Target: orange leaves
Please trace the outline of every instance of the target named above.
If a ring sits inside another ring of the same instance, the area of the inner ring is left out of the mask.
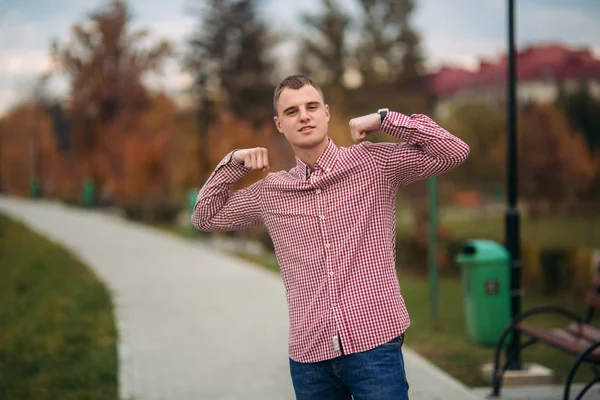
[[[124,196],[129,199],[152,198],[159,198],[164,194],[170,180],[170,163],[172,158],[170,149],[175,133],[175,105],[165,94],[159,94],[153,98],[147,110],[141,114],[135,128],[128,132],[120,132],[116,137],[123,137],[121,157],[123,168],[122,180],[123,179]]]
[[[13,193],[23,195],[27,194],[29,184],[33,178],[51,178],[56,175],[59,161],[54,140],[52,136],[50,120],[40,108],[32,104],[22,104],[12,109],[0,123],[0,173],[4,187]]]
[[[285,153],[278,144],[277,137],[279,134],[272,123],[267,122],[255,129],[250,122],[235,118],[234,114],[223,110],[218,116],[216,121],[209,130],[209,164],[213,169],[217,164],[226,154],[235,149],[251,148],[256,147],[264,147],[268,149],[271,166],[271,171],[274,171],[282,165],[281,155]],[[266,175],[263,173],[253,172],[235,186],[238,187],[243,187],[260,179]]]
[[[579,194],[588,187],[596,173],[596,168],[588,148],[582,135],[578,132],[572,130],[559,110],[550,105],[535,105],[524,110],[521,114],[521,122],[519,136],[519,170],[522,195],[534,199],[543,200],[553,205],[576,199]]]

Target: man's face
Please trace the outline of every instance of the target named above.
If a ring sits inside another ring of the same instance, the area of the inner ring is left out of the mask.
[[[282,91],[277,106],[278,116],[274,118],[278,130],[285,135],[286,138],[293,148],[310,149],[319,145],[327,138],[328,128],[328,122],[330,117],[328,106],[324,104],[319,92],[312,85],[306,85],[299,89],[293,89],[287,88]]]

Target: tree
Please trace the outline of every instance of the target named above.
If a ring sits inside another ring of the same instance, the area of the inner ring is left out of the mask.
[[[51,120],[43,108],[31,100],[12,107],[0,122],[0,172],[3,187],[14,194],[26,195],[31,181],[35,179],[39,182],[43,193],[53,194],[60,189],[60,165],[61,161],[56,146],[56,142],[53,138]]]
[[[595,169],[590,152],[586,145],[584,137],[578,132],[571,129],[559,110],[550,105],[532,105],[522,111],[519,129],[519,172],[520,194],[529,200],[533,208],[543,206],[548,207],[553,211],[561,211],[558,206],[563,206],[562,210],[578,201],[581,193],[587,189],[595,176]]]
[[[256,126],[272,119],[272,89],[269,80],[274,64],[268,53],[268,47],[275,43],[264,24],[257,16],[258,0],[201,0],[197,11],[199,22],[198,27],[189,40],[189,50],[185,58],[185,68],[194,75],[198,106],[198,156],[199,168],[202,178],[207,178],[211,170],[208,148],[210,127],[215,123],[222,109],[233,111],[236,117],[249,120]]]
[[[166,41],[162,40],[148,46],[144,43],[148,36],[148,32],[143,30],[129,31],[131,18],[126,2],[119,0],[112,0],[96,11],[90,14],[87,21],[72,27],[72,40],[66,43],[54,42],[52,48],[54,58],[61,70],[66,73],[70,80],[70,112],[73,123],[74,149],[79,162],[87,166],[88,178],[97,175],[95,166],[91,164],[92,154],[100,148],[111,156],[111,162],[116,174],[121,174],[121,149],[123,137],[101,135],[107,125],[120,120],[123,124],[125,115],[129,116],[130,125],[138,113],[144,110],[149,102],[149,94],[142,80],[149,72],[160,72],[163,64],[172,52],[171,45]],[[112,129],[111,132],[126,135],[129,129]]]
[[[349,54],[347,39],[347,30],[351,22],[350,16],[342,11],[333,0],[321,0],[325,10],[320,14],[313,13],[302,15],[302,22],[314,33],[310,35],[305,35],[301,40],[299,56],[299,62],[302,72],[314,77],[322,83],[340,87],[344,85],[343,81]]]
[[[189,51],[186,57],[186,66],[196,77],[196,81],[201,91],[201,97],[210,97],[214,100],[223,102],[224,107],[233,111],[236,115],[250,120],[264,122],[265,116],[272,117],[269,102],[272,92],[269,80],[274,64],[268,54],[268,47],[274,44],[273,38],[269,36],[266,26],[257,16],[258,0],[203,0],[199,12],[200,22],[198,28],[189,41]]]
[[[600,152],[600,101],[591,94],[588,80],[582,80],[579,85],[576,91],[567,94],[561,84],[559,88],[559,95],[557,99],[557,105],[564,114],[572,128],[582,133],[586,140],[591,153]]]
[[[580,132],[584,135],[588,147],[594,157],[597,171],[600,171],[600,100],[592,95],[588,81],[583,79],[580,83],[576,91],[567,93],[563,85],[559,84],[559,95],[556,103],[563,113],[569,122],[571,128]],[[587,200],[596,201],[600,198],[600,174],[597,174],[596,178],[586,194]]]
[[[356,55],[365,84],[384,82],[394,82],[400,84],[410,83],[421,75],[423,58],[421,54],[419,36],[410,23],[410,18],[414,10],[414,0],[359,0],[364,15],[359,44]]]
[[[151,100],[150,106],[141,114],[139,123],[127,138],[124,147],[125,154],[124,161],[124,178],[122,182],[115,182],[115,190],[123,190],[126,199],[137,201],[141,200],[143,204],[150,205],[156,204],[169,195],[171,178],[172,154],[171,147],[174,143],[176,108],[175,103],[166,94],[156,94]]]
[[[462,186],[486,190],[503,181],[505,166],[505,139],[506,131],[505,114],[499,110],[480,104],[456,104],[445,120],[441,122],[441,126],[462,139],[470,146],[471,150],[468,160],[460,167],[450,172],[449,177]]]

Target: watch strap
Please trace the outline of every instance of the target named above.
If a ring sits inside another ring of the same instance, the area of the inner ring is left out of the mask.
[[[381,120],[381,122],[382,124],[385,119],[389,110],[388,108],[382,108],[378,110],[378,113],[380,114]]]

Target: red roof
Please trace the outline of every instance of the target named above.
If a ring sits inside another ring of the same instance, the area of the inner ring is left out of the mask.
[[[561,80],[586,77],[591,79],[600,80],[600,60],[595,58],[588,49],[571,49],[559,44],[547,44],[527,47],[517,52],[517,81]],[[481,61],[479,69],[474,72],[458,68],[444,67],[430,78],[430,88],[436,95],[448,95],[460,90],[470,88],[483,88],[503,86],[506,82],[507,68],[507,58],[505,54],[497,62]]]

